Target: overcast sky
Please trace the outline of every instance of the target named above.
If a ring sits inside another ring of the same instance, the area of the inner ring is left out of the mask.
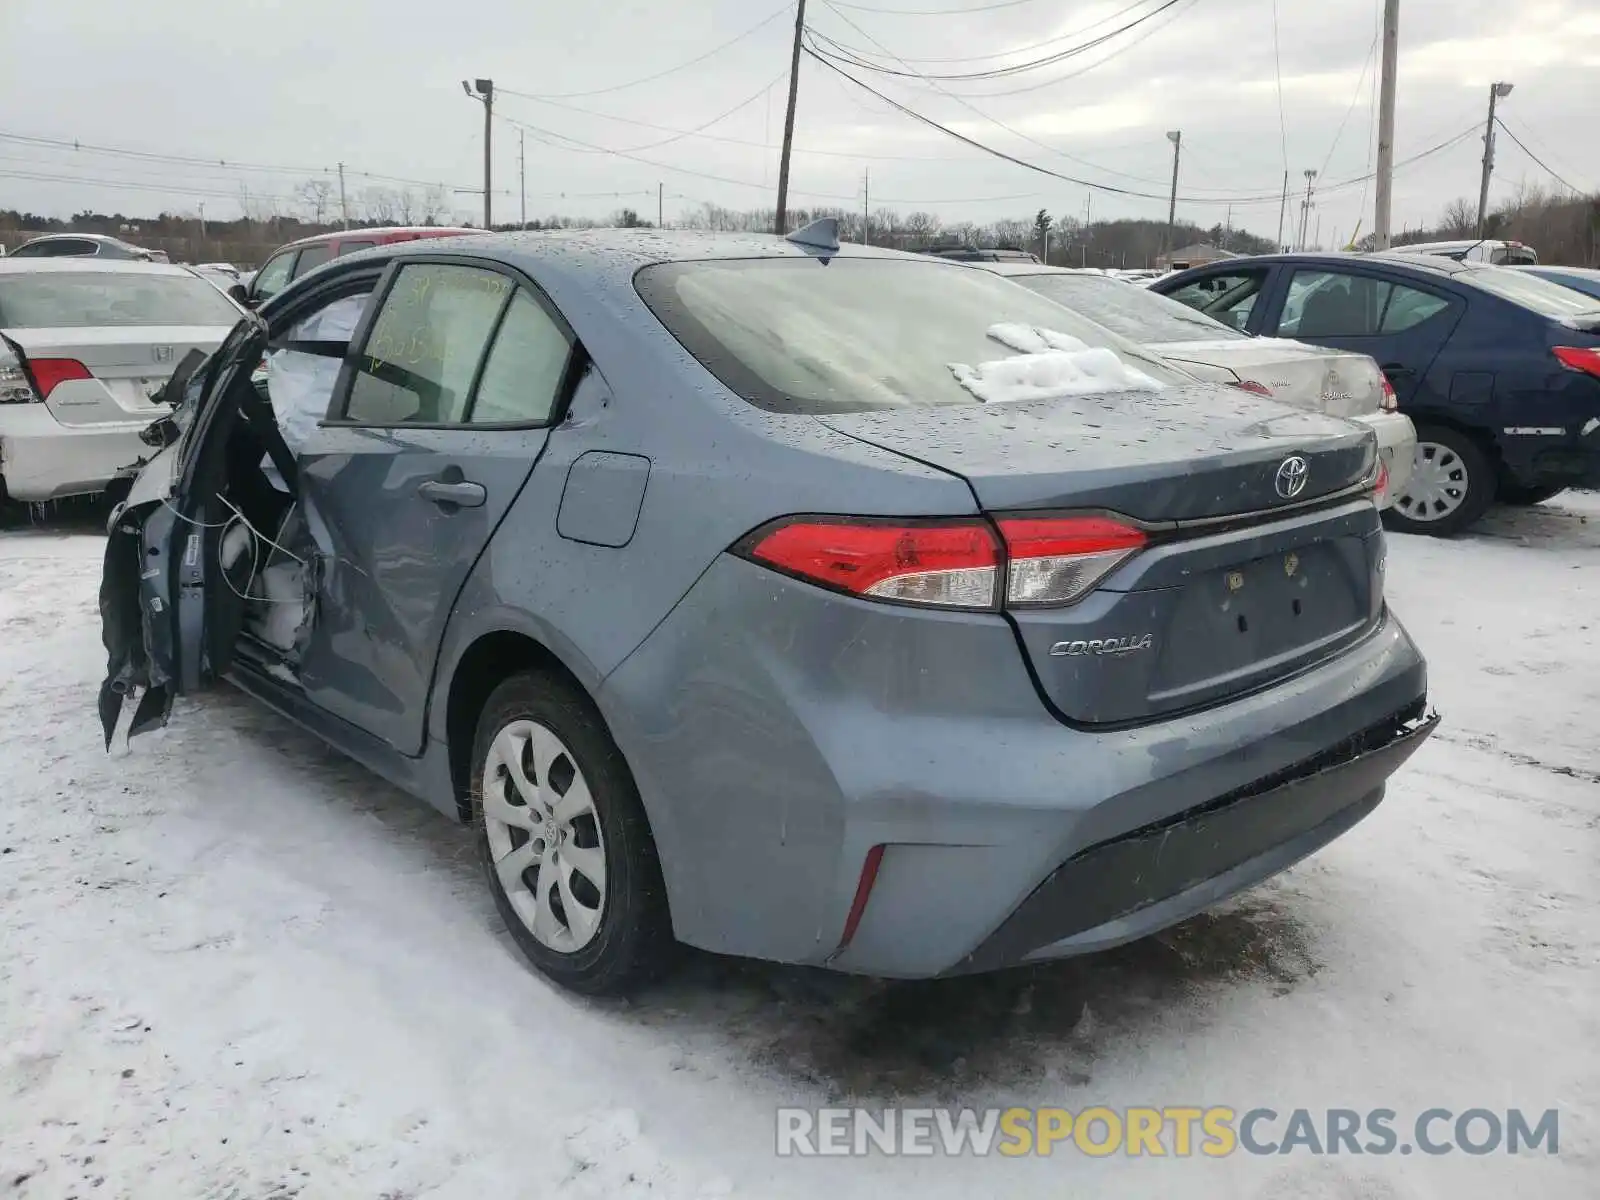
[[[151,0],[137,5],[91,0],[3,0],[0,20],[7,61],[0,80],[0,206],[68,215],[77,210],[238,214],[241,183],[257,198],[290,197],[301,182],[344,161],[351,197],[393,175],[471,189],[482,179],[482,108],[461,93],[460,79],[491,76],[503,90],[496,111],[541,132],[526,132],[527,213],[601,216],[627,203],[653,219],[659,181],[668,219],[704,201],[742,209],[773,203],[793,19],[772,0],[484,0],[458,5],[398,0]],[[1183,130],[1179,216],[1206,225],[1228,219],[1227,197],[1268,199],[1234,204],[1233,224],[1272,238],[1278,229],[1286,144],[1292,191],[1285,237],[1292,238],[1308,167],[1333,185],[1371,170],[1378,0],[1278,0],[1283,122],[1275,69],[1272,0],[1184,0],[1101,48],[1042,69],[988,81],[937,84],[856,72],[881,91],[973,138],[1069,177],[1165,197],[1172,161],[1166,130]],[[1465,141],[1397,173],[1395,227],[1433,221],[1451,198],[1476,195],[1488,84],[1500,78],[1517,84],[1501,111],[1513,132],[1552,169],[1578,188],[1600,190],[1600,4],[1592,0],[1402,0],[1396,157],[1403,159],[1477,125]],[[1165,217],[1166,200],[1093,191],[985,156],[909,119],[812,61],[802,61],[792,203],[859,204],[867,171],[873,208],[924,209],[952,221],[1033,214]],[[1004,66],[1085,42],[1156,8],[1163,0],[858,0],[808,0],[810,25],[898,70],[956,73]],[[1331,188],[1310,216],[1324,244],[1371,226],[1371,187]],[[496,221],[517,218],[518,127],[495,122]],[[1492,198],[1554,180],[1502,134]],[[272,168],[205,167],[20,141],[17,136]],[[771,16],[763,26],[700,63],[648,83],[619,87],[700,56]],[[463,218],[481,212],[481,198],[462,193],[454,202]],[[883,10],[962,10],[958,15],[908,15]],[[679,137],[740,106],[699,136]]]

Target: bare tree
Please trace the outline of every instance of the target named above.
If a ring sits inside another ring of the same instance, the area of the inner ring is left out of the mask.
[[[330,208],[335,190],[334,186],[328,179],[307,179],[296,189],[295,196],[314,224],[323,224]]]
[[[395,190],[395,208],[400,224],[409,226],[413,224],[413,216],[420,206],[421,202],[416,193],[409,188],[403,188]]]
[[[450,194],[443,184],[429,186],[423,191],[421,201],[423,224],[430,225],[436,224],[443,219],[450,216]]]
[[[361,205],[367,219],[379,224],[394,224],[397,206],[397,196],[393,190],[380,187],[370,187],[363,190],[361,197]]]
[[[1446,207],[1441,219],[1440,233],[1446,238],[1462,238],[1474,235],[1477,228],[1476,206],[1468,199],[1463,197],[1451,201]]]

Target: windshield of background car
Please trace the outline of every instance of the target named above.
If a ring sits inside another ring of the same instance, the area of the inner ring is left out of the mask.
[[[1593,317],[1600,312],[1600,300],[1526,272],[1500,267],[1484,267],[1455,275],[1454,281],[1476,287],[1549,318]]]
[[[1065,306],[1124,337],[1144,344],[1226,340],[1248,340],[1246,335],[1183,304],[1124,281],[1102,276],[1040,273],[1012,276],[1013,281]]]
[[[9,273],[0,277],[0,327],[16,329],[41,328],[92,328],[158,326],[234,326],[240,311],[214,285],[194,275],[129,272],[41,272],[37,274]]]
[[[951,364],[979,364],[1015,356],[1017,352],[988,335],[997,323],[1021,324],[1068,335],[1093,348],[1109,349],[1125,364],[1163,384],[1184,385],[1194,381],[1131,342],[1010,281],[981,270],[943,263],[906,260],[809,257],[679,262],[646,267],[635,276],[639,295],[680,342],[727,387],[755,406],[775,412],[812,414],[888,408],[979,403],[975,395],[958,381]]]

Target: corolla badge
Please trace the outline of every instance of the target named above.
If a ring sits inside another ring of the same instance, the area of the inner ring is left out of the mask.
[[[1141,635],[1134,635],[1112,638],[1065,641],[1057,642],[1050,647],[1049,654],[1057,657],[1100,656],[1121,656],[1151,649],[1153,645],[1153,634],[1146,633]]]
[[[1274,482],[1276,492],[1283,499],[1292,499],[1299,495],[1306,486],[1309,468],[1306,460],[1302,456],[1295,455],[1287,458],[1278,467]]]

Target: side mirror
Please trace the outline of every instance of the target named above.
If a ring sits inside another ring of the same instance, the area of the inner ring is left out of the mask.
[[[227,294],[237,303],[245,307],[253,307],[246,288],[242,284],[234,283],[227,288]]]

